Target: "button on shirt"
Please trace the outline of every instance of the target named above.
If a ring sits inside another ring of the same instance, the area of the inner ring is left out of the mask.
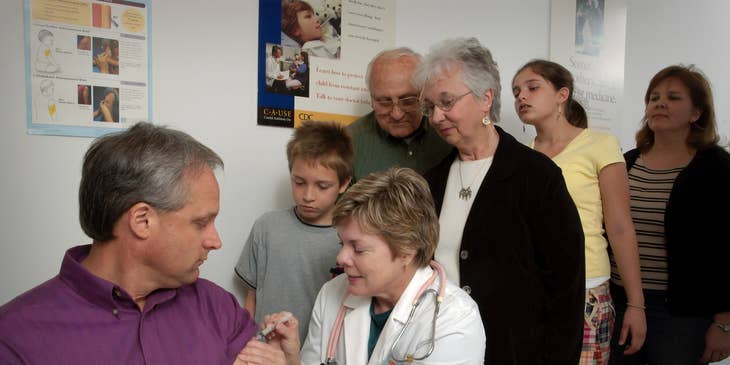
[[[59,275],[0,307],[0,364],[7,364],[177,364],[232,364],[237,354],[255,333],[257,325],[231,294],[209,281],[202,279],[176,289],[160,289],[148,295],[144,308],[141,312],[128,293],[121,288],[90,273],[81,264],[90,251],[90,244],[69,249],[64,258]]]

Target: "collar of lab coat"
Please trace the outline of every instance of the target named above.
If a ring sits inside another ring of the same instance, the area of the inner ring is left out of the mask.
[[[350,311],[345,317],[343,328],[346,352],[347,364],[354,364],[362,363],[363,359],[367,359],[367,346],[370,322],[370,315],[369,310],[372,299],[371,297],[349,295],[342,304]],[[382,351],[390,351],[391,341],[406,322],[416,295],[423,284],[431,276],[433,271],[430,266],[418,269],[404,291],[393,309],[386,325],[383,329],[373,352],[372,360],[382,357]],[[431,286],[438,287],[438,279]],[[375,360],[369,363],[377,363]]]

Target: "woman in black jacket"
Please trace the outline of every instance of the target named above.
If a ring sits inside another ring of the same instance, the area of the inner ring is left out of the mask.
[[[645,96],[646,109],[642,127],[636,135],[637,147],[625,154],[629,176],[632,215],[638,238],[648,331],[644,347],[638,354],[622,356],[621,345],[614,343],[610,364],[693,364],[719,361],[730,356],[730,276],[728,261],[730,257],[730,234],[727,227],[730,222],[730,154],[718,146],[712,93],[708,82],[701,72],[691,66],[668,66],[652,78]],[[626,306],[625,294],[613,266],[612,290],[619,320]],[[614,330],[621,329],[618,321]]]
[[[486,365],[574,365],[578,363],[582,340],[585,277],[584,238],[577,210],[568,192],[560,169],[546,156],[522,144],[494,124],[499,118],[500,96],[499,72],[490,51],[473,38],[457,38],[444,41],[431,48],[417,71],[415,84],[422,87],[424,114],[439,136],[454,147],[452,153],[426,174],[439,217],[440,235],[435,257],[445,267],[449,279],[464,289],[477,302],[487,334]]]

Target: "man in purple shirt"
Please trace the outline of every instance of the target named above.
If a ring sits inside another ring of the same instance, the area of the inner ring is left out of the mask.
[[[81,228],[93,239],[93,244],[69,249],[64,257],[59,275],[0,307],[0,364],[232,364],[246,345],[248,359],[258,358],[259,363],[284,364],[286,360],[279,346],[251,340],[257,329],[256,324],[231,294],[209,281],[198,278],[200,268],[210,251],[221,247],[221,241],[214,224],[219,208],[219,189],[214,170],[224,165],[217,154],[185,133],[140,122],[124,132],[96,139],[85,155],[79,192]]]

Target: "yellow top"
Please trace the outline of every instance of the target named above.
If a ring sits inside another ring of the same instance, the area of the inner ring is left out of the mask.
[[[599,173],[605,167],[614,163],[625,163],[617,138],[608,133],[586,129],[579,134],[557,155],[551,159],[561,168],[569,192],[574,201],[579,213],[585,237],[585,262],[587,279],[601,277],[610,275],[610,264],[607,249],[608,242],[603,236],[603,212],[599,180]]]

